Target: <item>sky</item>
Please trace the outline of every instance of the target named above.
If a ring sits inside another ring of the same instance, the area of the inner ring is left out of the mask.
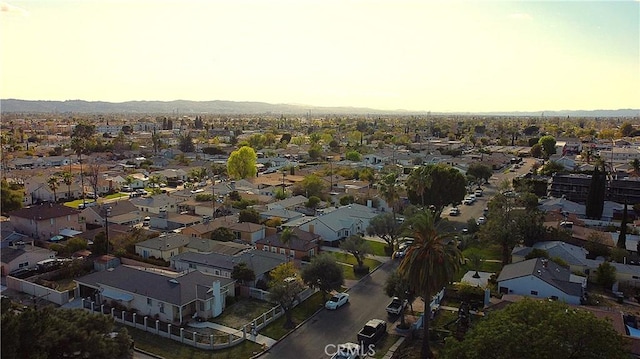
[[[579,110],[640,108],[640,1],[527,1],[279,0],[11,0],[0,3],[0,97],[33,100],[74,100],[121,102],[138,100],[253,101],[321,106],[345,106],[392,110],[458,112]]]

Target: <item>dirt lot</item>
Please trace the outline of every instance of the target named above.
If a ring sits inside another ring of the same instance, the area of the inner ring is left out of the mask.
[[[249,298],[244,298],[231,305],[226,307],[223,313],[219,317],[213,318],[213,322],[234,328],[239,329],[244,325],[250,322],[254,319],[260,316],[275,306],[271,303]]]

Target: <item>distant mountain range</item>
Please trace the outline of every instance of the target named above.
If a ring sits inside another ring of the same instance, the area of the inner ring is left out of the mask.
[[[329,114],[380,115],[384,114],[405,115],[427,115],[427,111],[411,111],[397,110],[393,111],[353,107],[322,107],[292,104],[273,104],[261,102],[211,101],[189,101],[185,100],[165,101],[131,101],[118,103],[97,101],[69,100],[65,101],[41,101],[10,99],[1,99],[0,104],[0,111],[6,113],[108,113],[149,114],[176,114],[180,115],[211,114],[262,114],[266,115],[295,114]],[[446,114],[465,115],[506,116],[566,117],[640,117],[640,109],[618,109],[616,110],[581,110],[522,112],[484,112],[480,113],[458,112],[452,112]],[[438,112],[430,112],[434,115],[445,114]]]

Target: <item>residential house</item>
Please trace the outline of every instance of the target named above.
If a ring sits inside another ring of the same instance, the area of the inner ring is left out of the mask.
[[[188,179],[188,173],[181,169],[163,169],[165,170],[156,171],[151,173],[150,176],[159,176],[162,178],[166,179],[167,183],[175,183],[186,182]]]
[[[280,209],[296,211],[305,207],[305,206],[308,201],[307,197],[300,195],[289,197],[288,198],[267,204],[266,205],[267,209],[270,210]]]
[[[279,265],[286,262],[286,257],[276,253],[254,250],[248,250],[235,255],[228,255],[216,253],[207,253],[209,254],[190,252],[186,252],[173,257],[171,261],[171,267],[178,271],[197,270],[206,273],[210,273],[217,277],[226,278],[230,278],[234,267],[240,263],[246,263],[248,267],[254,271],[256,277],[255,281],[266,280],[269,272]]]
[[[575,275],[573,275],[569,269],[562,267],[552,261],[540,258],[535,258],[510,264],[503,267],[497,279],[499,293],[512,294],[536,298],[544,298],[560,300],[570,304],[580,304],[587,282],[587,278]]]
[[[53,190],[50,188],[48,183],[49,177],[41,176],[33,176],[27,178],[24,182],[25,198],[24,203],[27,205],[44,202],[56,202],[60,200],[64,200],[68,201],[75,198],[80,198],[82,195],[82,187],[78,184],[76,180],[69,187],[64,183],[60,177],[58,187],[55,193],[55,197]]]
[[[283,243],[281,239],[282,232],[277,233],[256,241],[256,246],[257,250],[281,254],[299,260],[308,260],[318,254],[320,250],[320,244],[323,238],[319,235],[304,231],[298,228],[294,228],[292,231],[292,235],[288,243]]]
[[[324,242],[334,242],[348,237],[355,234],[364,234],[369,224],[369,221],[376,216],[375,210],[369,207],[357,204],[352,204],[336,208],[330,208],[325,210],[318,216],[309,219],[303,218],[286,224],[286,226],[297,227],[307,232],[320,235]]]
[[[161,211],[171,212],[178,213],[178,204],[184,200],[177,197],[166,194],[159,194],[154,196],[144,197],[137,197],[130,200],[140,211],[149,214],[160,214]]]
[[[85,231],[85,224],[80,219],[80,211],[70,207],[58,204],[49,203],[42,204],[24,208],[10,212],[9,215],[16,232],[27,235],[35,239],[43,240],[47,240],[60,232],[61,230],[66,228],[81,231]]]
[[[227,242],[195,237],[191,237],[189,242],[184,249],[185,252],[207,253],[214,253],[226,255],[235,255],[241,252],[253,248],[246,244],[231,242]]]
[[[297,220],[295,219],[302,218],[306,214],[295,211],[286,209],[275,208],[267,211],[260,212],[260,217],[265,220],[273,218],[280,218],[282,223],[286,223],[292,220]]]
[[[222,227],[228,228],[233,224],[238,222],[238,216],[227,216],[217,218],[207,221],[203,221],[203,223],[196,224],[183,229],[181,232],[183,235],[192,236],[190,237],[208,238],[210,239],[212,234],[217,228]]]
[[[144,213],[129,200],[123,200],[119,201],[108,203],[109,212],[108,216],[110,224],[116,224],[132,226],[142,222],[147,213]],[[87,224],[92,224],[98,226],[104,226],[105,222],[106,210],[105,206],[92,206],[84,208],[81,215]]]
[[[533,247],[517,246],[512,251],[512,262],[514,263],[524,261],[526,256],[534,249],[538,249],[546,251],[550,258],[559,258],[570,266],[570,271],[575,272],[583,273],[588,276],[592,267],[591,261],[586,259],[588,251],[582,247],[559,241],[544,241],[535,243]]]
[[[191,237],[180,234],[171,234],[153,238],[135,244],[135,253],[144,258],[160,258],[169,261],[172,257],[185,251],[185,247],[190,243]]]
[[[75,280],[76,284],[76,298],[88,298],[96,302],[96,305],[107,304],[119,304],[131,310],[135,310],[139,315],[152,317],[160,320],[181,324],[189,321],[195,316],[207,319],[219,316],[225,308],[226,298],[235,296],[234,285],[235,281],[212,276],[198,271],[192,271],[181,274],[170,275],[165,271],[156,271],[149,269],[139,269],[132,267],[121,265],[113,269],[91,273]]]
[[[157,229],[168,231],[181,231],[185,228],[202,223],[204,219],[200,216],[196,216],[188,214],[176,213],[170,213],[170,212],[161,210],[157,216],[150,216],[149,226],[152,228]]]
[[[261,224],[257,224],[249,222],[242,222],[240,223],[235,223],[231,224],[228,228],[232,231],[236,239],[249,244],[255,244],[257,240],[264,239],[266,232],[266,227]]]
[[[34,269],[37,267],[37,263],[43,260],[55,258],[55,252],[44,248],[34,246],[33,244],[17,244],[10,247],[3,248],[0,254],[1,260],[1,275],[5,276],[19,269]]]

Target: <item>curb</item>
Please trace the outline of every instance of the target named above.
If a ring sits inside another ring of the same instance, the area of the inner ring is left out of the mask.
[[[258,358],[269,351],[269,349],[275,346],[298,329],[300,327],[310,320],[314,318],[320,312],[325,309],[324,306],[320,308],[306,319],[297,325],[274,343],[271,347],[249,358],[254,359]],[[358,280],[358,283],[365,278],[369,276],[380,268],[388,262],[382,262],[367,274]],[[348,292],[352,287],[348,287],[344,292]],[[395,343],[394,345],[398,344],[399,343]]]

